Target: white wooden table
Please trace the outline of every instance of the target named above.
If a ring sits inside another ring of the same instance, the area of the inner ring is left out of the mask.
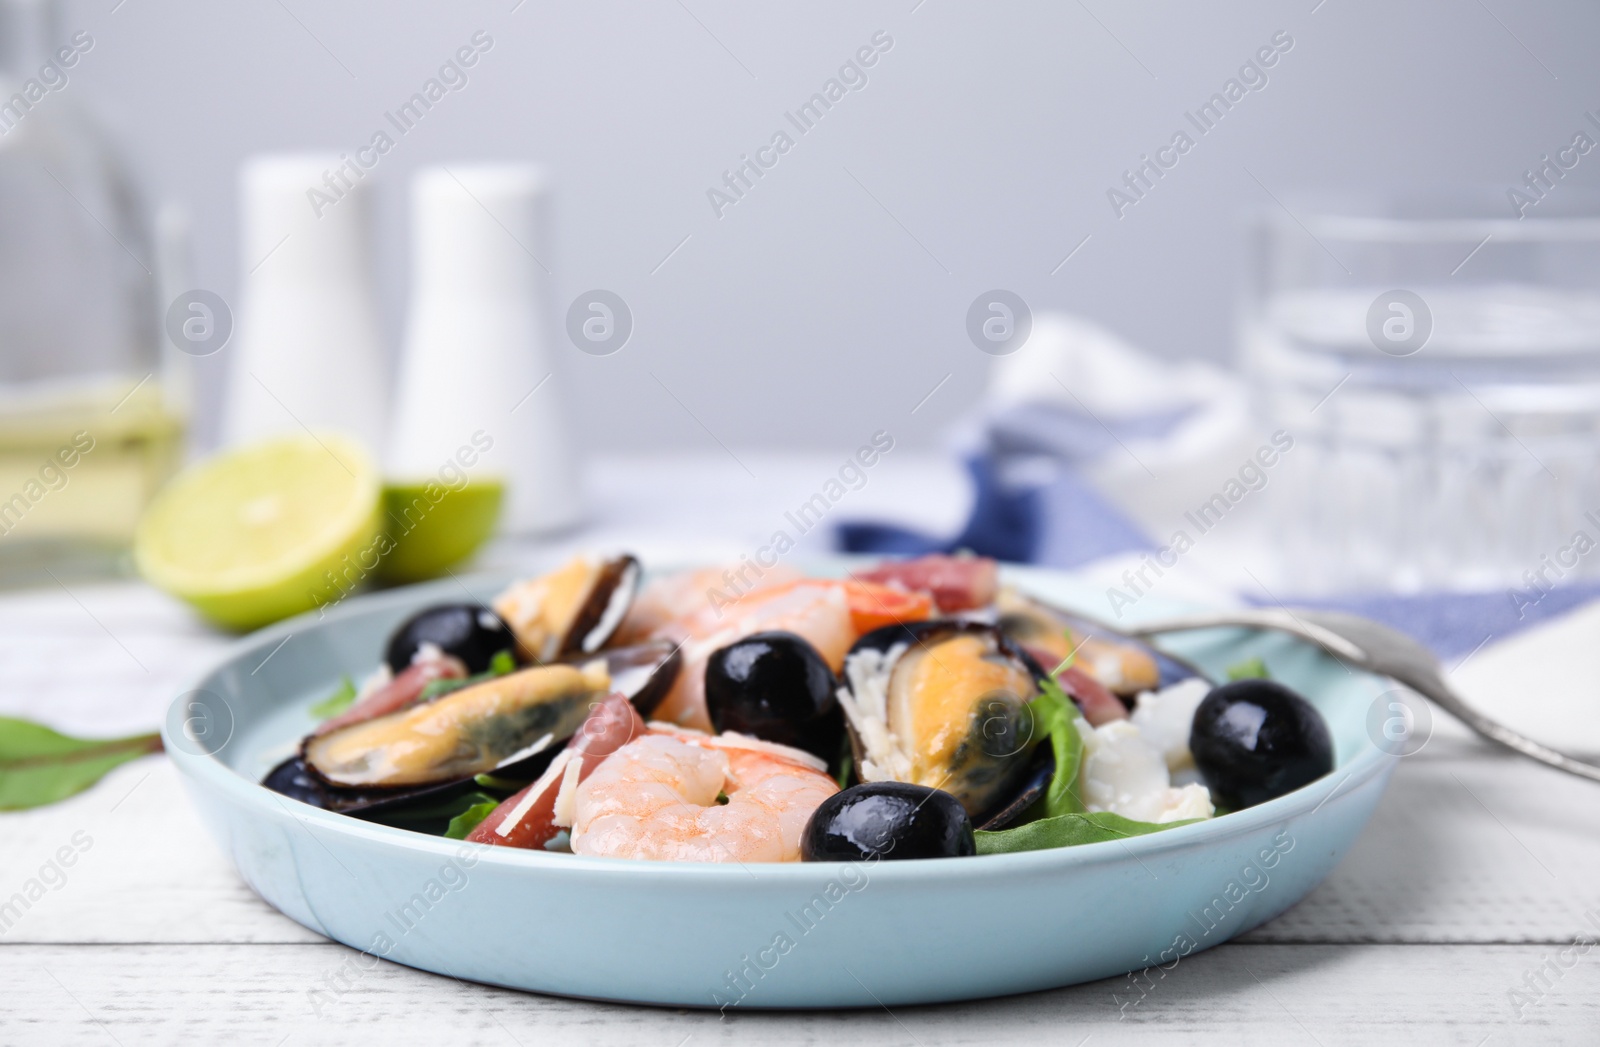
[[[1344,863],[1304,903],[1244,939],[1186,958],[1132,1006],[1128,978],[1002,1000],[946,1006],[838,1013],[706,1013],[577,1002],[467,984],[383,962],[365,972],[348,961],[359,955],[291,923],[249,892],[202,830],[163,756],[127,764],[83,796],[42,811],[0,815],[0,903],[81,831],[92,842],[60,883],[0,934],[0,1045],[41,1043],[420,1044],[682,1044],[861,1042],[916,1045],[1018,1041],[1077,1045],[1144,1041],[1159,1033],[1187,1043],[1332,1045],[1396,1041],[1468,1045],[1600,1043],[1600,950],[1572,944],[1600,940],[1600,789],[1489,750],[1442,723],[1423,752],[1404,759],[1378,815]],[[32,591],[0,597],[0,711],[43,719],[69,731],[107,735],[144,730],[227,643],[173,602],[135,582]],[[828,461],[746,457],[762,483],[719,500],[711,491],[733,467],[710,459],[665,470],[639,463],[601,463],[596,501],[609,523],[563,541],[607,545],[650,532],[640,551],[735,553],[829,474]],[[1530,678],[1542,689],[1594,690],[1600,615],[1584,613],[1554,632],[1484,649],[1458,676],[1479,691]],[[850,513],[893,506],[904,518],[911,490],[933,507],[921,517],[950,525],[962,514],[959,483],[948,466],[908,459],[861,493]],[[673,491],[682,510],[667,527],[655,499]],[[501,547],[501,560],[527,552]]]

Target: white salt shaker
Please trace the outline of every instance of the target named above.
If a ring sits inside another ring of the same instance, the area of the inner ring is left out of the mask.
[[[333,155],[270,154],[248,158],[241,169],[242,277],[238,322],[223,419],[224,442],[234,444],[303,429],[340,431],[361,441],[376,454],[382,451],[389,386],[380,333],[373,275],[370,190],[360,170]]]
[[[506,486],[501,529],[512,534],[547,532],[575,524],[581,514],[577,474],[552,360],[553,292],[548,264],[548,185],[542,169],[528,164],[466,164],[424,168],[412,182],[412,282],[388,461],[390,475],[397,480],[429,480],[465,445],[490,447],[468,471],[474,479],[500,479]]]

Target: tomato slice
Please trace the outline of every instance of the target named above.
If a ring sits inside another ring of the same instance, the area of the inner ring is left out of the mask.
[[[933,615],[935,608],[933,597],[925,592],[914,592],[888,585],[854,579],[838,582],[846,593],[853,626],[859,634],[863,634],[886,625],[927,620]]]

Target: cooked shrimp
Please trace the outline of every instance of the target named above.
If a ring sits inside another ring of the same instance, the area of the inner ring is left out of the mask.
[[[815,808],[839,789],[808,754],[733,734],[711,736],[652,724],[652,733],[617,750],[576,787],[572,803],[571,847],[576,854],[654,860],[732,862],[798,861],[802,831]]]
[[[799,571],[783,566],[768,568],[755,578],[746,567],[744,578],[730,588],[730,582],[736,579],[740,564],[724,568],[715,567],[678,572],[654,578],[646,584],[638,595],[618,631],[615,641],[620,644],[636,643],[649,638],[661,638],[663,627],[675,621],[688,618],[707,606],[710,594],[731,591],[749,594],[779,586],[791,584],[803,578]],[[676,636],[674,642],[684,637]]]
[[[720,616],[705,604],[691,615],[667,623],[657,630],[657,636],[682,643],[683,665],[672,690],[654,713],[658,719],[699,730],[712,729],[704,701],[705,663],[716,650],[757,631],[778,630],[794,633],[810,642],[837,672],[857,636],[846,591],[834,582],[805,582],[749,594],[734,604],[722,608]]]

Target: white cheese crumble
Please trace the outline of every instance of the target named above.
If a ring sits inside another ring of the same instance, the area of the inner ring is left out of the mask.
[[[1175,772],[1193,766],[1193,758],[1187,746],[1195,711],[1211,689],[1211,685],[1198,678],[1188,678],[1157,691],[1140,693],[1131,719],[1146,740],[1161,752],[1170,771]]]
[[[1086,808],[1091,812],[1108,811],[1138,821],[1158,823],[1213,816],[1208,789],[1198,783],[1173,788],[1163,754],[1141,735],[1139,727],[1127,720],[1114,721],[1097,729],[1080,719],[1075,722],[1084,743],[1083,764],[1079,780]]]

